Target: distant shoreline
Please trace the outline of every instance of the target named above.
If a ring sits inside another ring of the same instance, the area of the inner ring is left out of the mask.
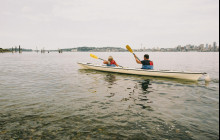
[[[80,47],[76,48],[69,48],[53,50],[44,50],[46,49],[37,50],[27,49],[21,48],[22,53],[23,52],[35,52],[39,53],[60,52],[58,53],[67,52],[127,52],[127,50],[123,48],[117,47],[104,47],[100,48],[94,47]],[[160,48],[154,49],[134,49],[134,52],[219,52],[219,47],[206,48],[202,47],[189,48],[185,47],[180,48],[176,47],[178,48],[164,48],[158,49]],[[18,52],[20,51],[16,48],[4,49],[0,48],[0,52]]]
[[[34,50],[30,49],[20,48],[20,45],[19,47],[21,52],[33,52],[42,53],[59,52],[59,53],[66,52],[126,52],[128,51],[124,48],[116,47],[103,47],[99,48],[95,47],[87,47],[69,48],[53,50],[47,50],[43,49],[39,50],[38,49]],[[198,47],[190,46],[186,47],[182,47],[170,48],[164,48],[158,49],[160,48],[148,49],[134,49],[134,52],[219,52],[219,48],[218,46],[208,47],[200,46]],[[0,48],[0,51],[1,53],[6,52],[19,52],[19,50],[16,46],[15,48],[10,48],[4,49]]]
[[[205,52],[194,51],[180,52],[173,52],[169,51],[171,52],[166,51],[168,52],[156,51],[136,51],[136,53],[220,53],[218,52],[213,51]],[[92,51],[84,52],[86,51],[82,52],[75,52],[65,51],[61,53],[105,53],[103,52],[98,52]],[[59,53],[59,51],[49,51],[44,52],[37,52],[40,54],[55,53]],[[1,51],[0,49],[0,53],[18,53],[19,55],[19,52],[5,51]],[[20,53],[38,53],[35,51],[23,51]],[[106,53],[127,53],[125,52],[121,52],[117,51],[107,52],[106,50]]]

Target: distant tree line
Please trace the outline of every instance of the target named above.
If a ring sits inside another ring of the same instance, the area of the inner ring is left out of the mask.
[[[6,52],[10,52],[10,50],[6,49],[0,48],[0,53]]]
[[[118,52],[125,52],[126,50],[122,48],[118,47],[103,47],[99,48],[95,47],[79,47],[77,48],[72,48],[62,49],[63,51],[68,52],[72,51],[77,52],[111,52],[109,51]]]

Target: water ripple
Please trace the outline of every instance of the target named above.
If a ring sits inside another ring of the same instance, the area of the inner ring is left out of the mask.
[[[51,53],[47,55],[43,55],[32,53],[19,55],[5,54],[0,56],[0,71],[0,139],[165,139],[185,139],[189,140],[204,139],[218,139],[219,135],[219,80],[216,75],[220,72],[216,71],[218,64],[209,64],[205,70],[212,76],[212,80],[208,85],[201,81],[197,82],[191,82],[179,80],[128,75],[100,72],[88,70],[79,70],[76,62],[83,59],[87,62],[94,61],[90,59],[88,53],[69,53],[59,54]],[[194,57],[196,60],[195,54],[181,54],[175,57]],[[158,60],[165,61],[159,54],[154,54],[158,56],[157,64],[162,63]],[[127,63],[121,59],[122,65],[136,65],[131,62]],[[186,67],[187,63],[182,62],[179,69]],[[118,59],[123,54],[117,52]],[[203,54],[199,54],[199,58],[203,58]],[[100,56],[105,55],[109,55],[101,52]],[[203,66],[198,65],[197,70]],[[167,53],[167,58],[172,57]]]

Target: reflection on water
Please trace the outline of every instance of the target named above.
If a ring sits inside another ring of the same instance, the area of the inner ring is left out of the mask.
[[[139,102],[135,104],[141,106],[143,110],[144,109],[147,109],[148,111],[152,111],[154,110],[150,107],[150,103],[152,103],[148,97],[148,93],[149,94],[152,92],[148,89],[152,88],[149,86],[151,86],[150,81],[152,81],[149,79],[145,80],[139,81],[140,84],[143,91],[144,92],[140,92],[138,96],[138,100]]]
[[[151,91],[147,90],[149,89],[151,84],[150,83],[150,79],[146,79],[148,80],[142,80],[134,82],[134,85],[130,87],[127,88],[128,89],[132,90],[132,92],[130,92],[128,97],[124,98],[122,98],[122,102],[132,101],[134,104],[132,105],[136,105],[139,106],[143,109],[147,109],[149,111],[153,111],[149,104],[152,103],[148,98],[147,96]],[[107,76],[103,77],[105,78],[103,79],[109,83],[109,85],[113,85],[116,84],[117,79],[115,74],[113,74],[103,73]],[[111,94],[107,97],[114,97],[115,95],[115,93],[109,93]],[[141,90],[137,89],[140,88],[137,86],[141,85]],[[131,105],[128,107],[131,108]],[[120,76],[119,74],[118,76]],[[126,87],[124,88],[126,89]]]
[[[146,81],[145,79],[142,83],[141,81],[142,88],[144,92],[147,92],[148,89],[150,84],[150,80],[148,78]]]
[[[111,74],[107,74],[105,78],[104,77],[105,81],[106,81],[110,84],[108,85],[114,85],[116,80],[116,79],[115,75]]]

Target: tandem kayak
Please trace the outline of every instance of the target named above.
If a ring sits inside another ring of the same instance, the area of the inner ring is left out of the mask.
[[[210,81],[210,79],[207,73],[195,72],[182,72],[178,71],[160,70],[148,70],[132,68],[113,67],[102,65],[96,65],[89,63],[78,63],[78,64],[81,68],[82,69],[89,69],[99,71],[115,73],[127,74],[136,75],[144,76],[159,77],[169,78],[176,79],[180,79],[192,81],[197,81],[204,76],[206,76],[206,81]]]

